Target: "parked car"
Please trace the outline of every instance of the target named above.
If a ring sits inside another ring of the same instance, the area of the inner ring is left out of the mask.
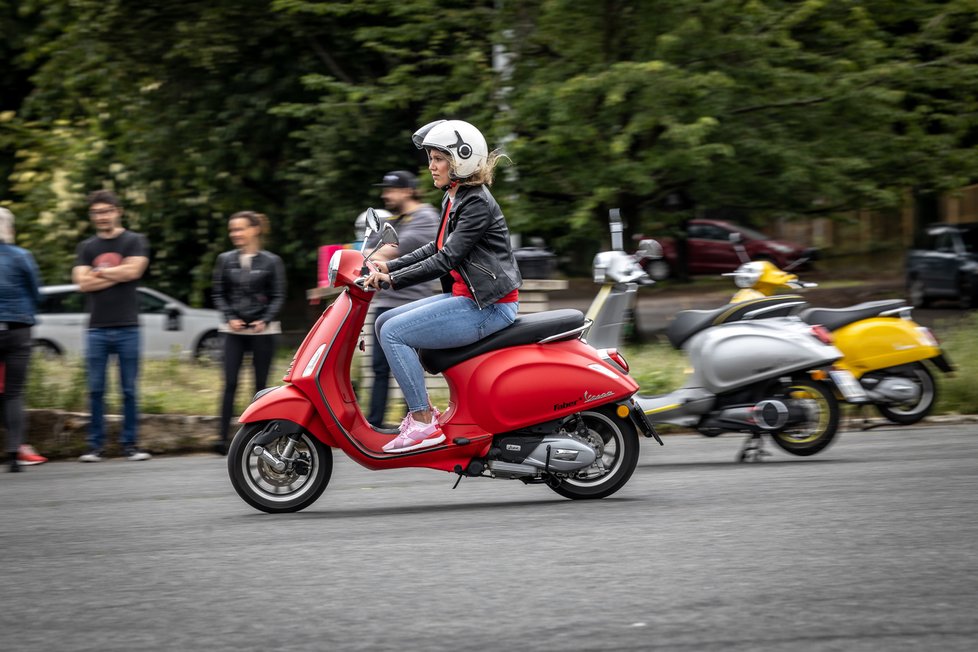
[[[905,261],[906,283],[909,301],[916,307],[926,307],[933,299],[950,299],[958,301],[962,308],[972,308],[978,306],[978,223],[961,223],[957,224],[934,224],[927,227],[917,238],[912,248],[908,251]]]
[[[223,343],[218,329],[222,319],[219,311],[192,308],[166,294],[141,286],[138,290],[143,356],[147,358],[167,358],[175,355],[215,361],[222,359]],[[84,353],[85,333],[89,317],[86,307],[86,296],[73,284],[41,287],[41,301],[38,309],[37,322],[32,332],[35,351],[48,356],[63,355],[80,356]]]
[[[716,274],[734,271],[742,262],[734,248],[732,234],[739,234],[739,241],[746,250],[750,260],[768,260],[782,269],[799,261],[810,261],[816,258],[817,250],[793,243],[772,239],[756,230],[729,221],[709,219],[693,219],[688,222],[687,242],[688,273],[693,274]],[[676,273],[678,266],[678,253],[675,239],[670,237],[656,237],[662,248],[662,258],[642,257],[641,246],[638,252],[639,261],[650,277],[656,280],[663,280]]]

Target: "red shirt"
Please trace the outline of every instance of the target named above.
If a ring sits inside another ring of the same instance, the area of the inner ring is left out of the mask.
[[[452,292],[452,296],[463,296],[474,300],[474,297],[469,289],[460,273],[453,269],[449,272],[453,279]],[[443,248],[448,219],[452,203],[450,198],[447,203],[443,218],[436,240],[436,245],[439,250]],[[519,292],[517,288],[495,302],[497,303],[508,303],[518,301]]]

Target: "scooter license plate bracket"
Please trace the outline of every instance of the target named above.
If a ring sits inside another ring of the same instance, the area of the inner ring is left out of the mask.
[[[869,396],[859,382],[851,372],[847,370],[834,369],[829,371],[829,375],[848,403],[864,403],[869,401]]]

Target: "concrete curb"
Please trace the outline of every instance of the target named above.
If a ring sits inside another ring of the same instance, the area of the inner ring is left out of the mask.
[[[219,416],[145,414],[140,417],[139,447],[155,455],[166,454],[170,455],[212,451],[218,437]],[[49,459],[67,459],[76,457],[87,450],[87,432],[90,414],[47,409],[29,409],[28,414],[28,426],[27,441]],[[841,431],[856,432],[870,430],[881,427],[902,427],[882,419],[845,416],[840,427]],[[978,414],[930,416],[914,426],[934,426],[978,424]],[[121,454],[118,439],[122,421],[122,415],[106,415],[106,451],[109,456]],[[696,434],[694,430],[670,428],[661,434],[665,436]],[[232,435],[238,429],[236,421],[231,428]]]

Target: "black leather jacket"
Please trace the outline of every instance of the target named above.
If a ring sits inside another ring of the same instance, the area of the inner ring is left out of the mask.
[[[219,255],[214,267],[212,294],[215,306],[224,316],[226,320],[239,319],[247,323],[258,321],[271,322],[276,318],[286,298],[286,282],[284,265],[278,256],[263,249],[252,258],[250,271],[245,273],[240,264],[240,254],[236,249]]]
[[[451,292],[452,278],[448,273],[453,269],[461,275],[473,296],[479,309],[494,303],[522,285],[522,279],[510,244],[508,228],[501,210],[486,186],[459,186],[451,207],[442,249],[438,249],[435,240],[412,252],[386,263],[394,289],[440,278],[444,292]],[[442,215],[448,198],[447,193],[442,203]]]

